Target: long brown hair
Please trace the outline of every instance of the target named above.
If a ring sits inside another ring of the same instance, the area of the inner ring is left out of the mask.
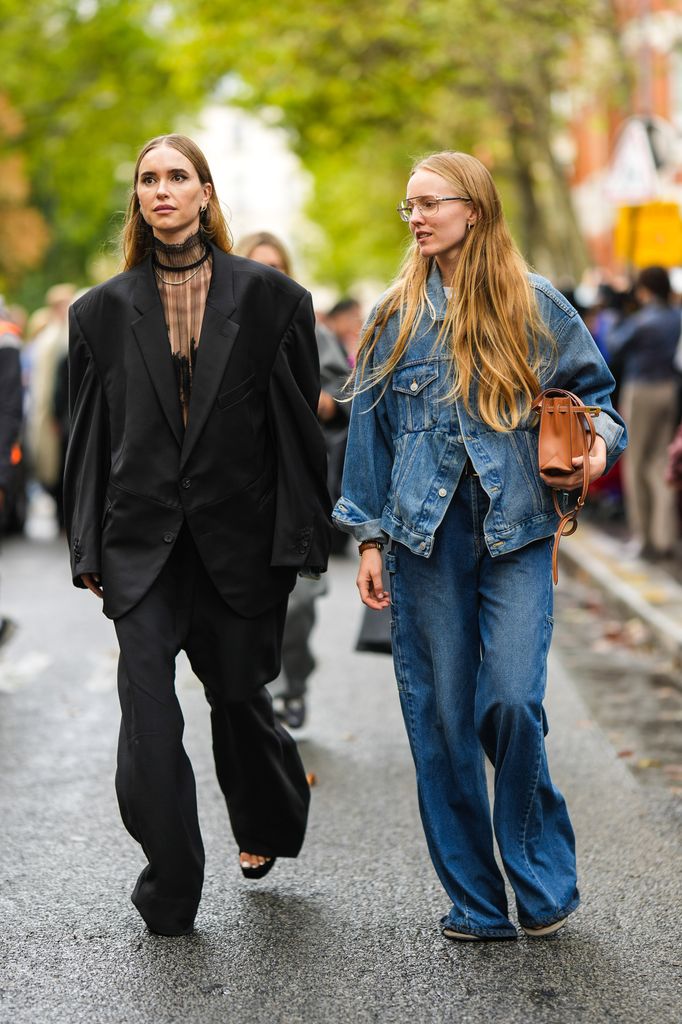
[[[122,244],[125,268],[127,270],[139,264],[148,254],[152,246],[152,229],[144,220],[141,214],[137,188],[139,169],[144,158],[152,149],[165,145],[173,148],[185,156],[192,164],[202,184],[211,184],[212,190],[205,212],[201,213],[201,227],[205,236],[224,252],[230,252],[232,248],[232,239],[216,193],[212,176],[206,158],[198,146],[189,137],[178,134],[167,134],[152,139],[145,144],[139,154],[134,170],[133,183],[122,234]]]
[[[531,402],[539,391],[540,341],[548,337],[528,277],[528,267],[514,243],[505,220],[499,194],[490,174],[479,160],[465,153],[446,151],[430,155],[413,165],[411,175],[422,168],[438,174],[452,186],[453,194],[467,196],[478,217],[464,239],[452,282],[452,293],[437,344],[446,346],[453,380],[447,396],[451,401],[460,398],[471,412],[471,385],[476,384],[477,415],[496,432],[514,429],[530,414]],[[425,286],[435,258],[423,258],[414,239],[403,261],[399,273],[379,305],[376,316],[366,328],[360,342],[355,380],[360,391],[382,381],[386,382],[406,350],[413,333],[426,310],[435,317]],[[390,317],[397,312],[400,316],[397,341],[384,361],[370,369],[373,352]]]

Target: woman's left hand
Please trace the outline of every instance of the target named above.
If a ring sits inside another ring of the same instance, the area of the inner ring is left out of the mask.
[[[576,471],[570,474],[549,474],[541,473],[542,480],[549,486],[555,489],[568,491],[581,489],[583,482],[583,474],[582,470],[583,456],[572,459]],[[596,435],[593,446],[588,456],[589,466],[589,479],[590,483],[602,476],[606,467],[607,450],[605,441],[600,435]]]

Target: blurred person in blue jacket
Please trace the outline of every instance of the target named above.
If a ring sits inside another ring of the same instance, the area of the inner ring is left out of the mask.
[[[649,559],[671,557],[678,535],[676,497],[664,481],[670,446],[679,416],[679,377],[673,365],[681,331],[681,310],[671,304],[671,287],[668,273],[663,267],[651,266],[640,271],[635,284],[635,295],[641,307],[610,332],[607,341],[612,361],[617,361],[621,368],[620,410],[628,427],[629,447],[623,466],[625,507],[635,553]]]

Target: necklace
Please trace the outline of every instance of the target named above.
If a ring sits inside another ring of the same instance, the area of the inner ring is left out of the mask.
[[[198,267],[210,257],[210,250],[207,248],[200,258],[193,262],[187,265],[174,266],[161,263],[156,253],[155,252],[153,257],[155,266],[164,271],[188,271]]]
[[[168,280],[161,275],[156,267],[154,269],[155,274],[162,283],[172,286],[177,286],[185,284],[195,277],[199,272],[204,261],[202,259],[202,263],[196,270],[181,281],[174,281]]]

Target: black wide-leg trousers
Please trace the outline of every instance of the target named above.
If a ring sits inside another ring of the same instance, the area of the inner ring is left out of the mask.
[[[263,685],[279,673],[286,600],[253,619],[239,616],[221,598],[207,574],[185,526],[164,569],[142,601],[114,622],[120,647],[118,686],[122,713],[115,788],[125,828],[142,847],[148,861],[135,886],[131,899],[151,930],[161,934],[185,934],[192,929],[201,894],[204,868],[204,850],[198,821],[195,782],[191,764],[182,744],[184,721],[174,687],[176,655],[184,648],[194,671],[203,684],[210,707],[214,757],[218,780],[225,797],[234,836],[240,850],[267,856],[296,857],[305,834],[310,793],[295,742],[274,718],[270,696]]]

